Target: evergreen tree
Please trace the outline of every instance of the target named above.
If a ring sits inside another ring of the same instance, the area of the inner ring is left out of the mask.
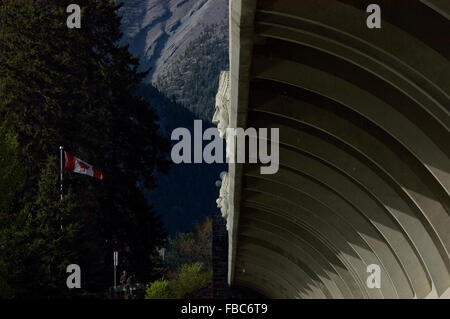
[[[13,133],[7,125],[7,123],[0,123],[0,177],[1,175],[0,184],[0,211],[5,213],[12,210],[16,202],[18,193],[25,183],[25,173],[20,163],[18,156],[19,144],[18,146],[17,135]],[[7,221],[0,221],[0,224],[5,222]],[[2,215],[0,212],[0,218]]]
[[[170,145],[167,139],[158,134],[157,116],[143,99],[135,95],[136,89],[148,72],[138,72],[138,58],[130,56],[127,46],[120,46],[120,18],[117,13],[120,6],[113,1],[87,0],[77,2],[82,9],[80,29],[68,29],[66,7],[73,1],[55,0],[0,0],[0,124],[9,127],[10,135],[17,138],[16,157],[22,166],[25,179],[10,189],[14,193],[7,198],[17,198],[16,204],[0,212],[0,266],[5,267],[1,274],[0,296],[15,297],[76,295],[101,292],[112,283],[112,251],[119,250],[122,266],[136,273],[139,280],[144,281],[160,276],[152,271],[156,254],[155,248],[164,245],[165,235],[159,218],[140,191],[142,187],[149,189],[155,187],[155,172],[168,170],[167,156]],[[64,145],[66,150],[102,169],[104,177],[103,181],[76,174],[65,174],[65,199],[59,201],[59,145]],[[79,264],[82,271],[82,291],[69,291],[65,285],[66,266],[72,263]],[[11,143],[5,134],[0,137],[0,148]],[[0,180],[7,176],[8,170],[0,170]]]
[[[168,264],[173,271],[185,264],[191,264],[197,262],[203,265],[206,270],[212,270],[212,218],[207,217],[205,221],[196,225],[192,231],[188,233],[179,233],[173,239],[169,239],[169,244],[167,256]]]

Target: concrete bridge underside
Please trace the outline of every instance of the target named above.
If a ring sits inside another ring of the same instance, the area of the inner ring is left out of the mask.
[[[230,0],[230,74],[231,90],[230,127],[280,128],[280,168],[275,175],[261,175],[256,164],[229,164],[232,211],[229,223],[229,284],[248,287],[272,298],[450,298],[450,273],[450,132],[450,69],[449,58],[450,2],[434,0],[319,1],[277,0]],[[381,7],[382,29],[369,29],[366,25],[366,6],[375,2]],[[366,284],[369,264],[379,264],[381,272],[381,288],[369,289]]]

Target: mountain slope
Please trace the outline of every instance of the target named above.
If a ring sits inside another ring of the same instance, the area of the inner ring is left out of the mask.
[[[172,97],[176,101],[190,110],[198,117],[210,121],[214,113],[215,97],[217,93],[220,71],[229,69],[228,44],[228,24],[223,23],[219,25],[211,25],[204,29],[200,36],[189,44],[185,52],[179,56],[164,70],[158,76],[155,85],[165,94]]]
[[[189,43],[198,38],[207,26],[218,24],[222,24],[228,20],[228,0],[125,0],[120,12],[122,16],[122,30],[124,34],[123,42],[129,43],[131,53],[140,55],[142,68],[153,67],[148,79],[153,83],[159,74],[179,56],[184,53]]]
[[[158,188],[150,191],[144,191],[149,202],[155,206],[156,210],[162,217],[167,232],[172,236],[179,232],[190,231],[192,226],[202,221],[205,217],[219,211],[215,202],[218,196],[218,190],[215,184],[219,177],[221,171],[227,170],[227,164],[208,164],[204,163],[198,164],[172,164],[168,174],[156,174]],[[178,127],[189,128],[193,137],[194,114],[188,110],[167,98],[151,85],[142,85],[136,93],[145,98],[156,111],[160,119],[161,133],[169,138],[173,130]],[[203,121],[203,129],[210,127],[210,123]]]
[[[203,129],[209,127],[214,108],[214,98],[217,91],[218,79],[221,70],[228,67],[228,0],[125,0],[120,12],[122,16],[123,43],[128,43],[130,52],[135,55],[140,55],[141,70],[151,67],[152,71],[146,80],[147,84],[141,86],[138,93],[150,102],[159,115],[162,134],[170,138],[172,130],[178,127],[185,127],[192,131],[195,118],[203,118]],[[161,215],[167,230],[171,235],[189,230],[193,224],[197,223],[218,210],[215,201],[218,196],[218,190],[215,185],[221,171],[226,170],[226,164],[173,164],[168,175],[157,175],[158,187],[154,190],[145,193],[147,198]],[[151,83],[157,84],[157,90]]]

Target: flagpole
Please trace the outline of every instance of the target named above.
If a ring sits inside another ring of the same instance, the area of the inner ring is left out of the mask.
[[[62,146],[60,146],[60,199],[63,200],[63,151],[64,147]]]
[[[64,147],[62,146],[60,146],[60,199],[62,202],[63,198],[63,151]],[[61,230],[63,230],[62,222],[62,218],[61,216],[60,225]]]

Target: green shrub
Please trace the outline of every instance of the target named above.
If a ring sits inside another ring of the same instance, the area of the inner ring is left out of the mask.
[[[212,218],[207,217],[205,221],[196,225],[191,232],[178,234],[175,238],[169,238],[169,244],[167,254],[167,261],[171,269],[180,271],[180,266],[195,263],[201,263],[201,267],[204,272],[212,268]],[[197,270],[191,269],[195,272]]]
[[[212,280],[212,271],[203,271],[201,263],[197,262],[189,265],[188,264],[182,265],[178,277],[172,281],[162,280],[156,281],[147,289],[145,299],[178,299],[187,298],[195,292],[203,288],[207,287]]]
[[[146,291],[145,299],[174,299],[173,294],[170,288],[170,282],[166,280],[158,280],[153,283]]]
[[[202,264],[198,262],[190,265],[183,265],[177,279],[173,281],[173,290],[176,298],[180,299],[185,298],[197,291],[207,286],[211,282],[212,278],[212,271],[206,272],[202,271]]]

